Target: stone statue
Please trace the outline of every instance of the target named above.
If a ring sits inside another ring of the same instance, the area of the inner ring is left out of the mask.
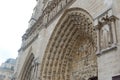
[[[111,44],[111,36],[110,32],[111,34],[110,30],[110,26],[107,24],[103,26],[102,29],[102,35],[101,33],[102,41],[102,46],[101,44],[102,48],[106,48],[110,46],[108,45]]]

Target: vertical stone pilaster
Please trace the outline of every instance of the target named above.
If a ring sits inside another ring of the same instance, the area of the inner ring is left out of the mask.
[[[100,31],[101,30],[97,29],[97,53],[96,54],[100,53]]]
[[[97,50],[96,54],[99,54],[101,49],[100,44],[100,38],[101,40],[100,35],[100,29],[98,24],[99,24],[98,20],[95,20],[94,23],[95,28],[97,35],[97,43],[96,47],[97,45]]]
[[[115,26],[116,27],[114,22],[111,22],[112,33],[113,37],[113,44],[114,46],[117,42],[116,35],[116,31],[115,28],[116,30]]]

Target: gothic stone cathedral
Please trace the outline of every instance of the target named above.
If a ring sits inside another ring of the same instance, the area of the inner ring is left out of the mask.
[[[17,60],[17,64],[15,74],[15,80],[120,80],[120,19],[120,0],[37,0],[37,4],[34,9],[32,16],[29,22],[29,26],[22,38],[22,45],[19,51],[19,54]]]

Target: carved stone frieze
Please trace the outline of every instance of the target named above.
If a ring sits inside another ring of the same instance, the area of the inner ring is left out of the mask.
[[[47,2],[47,5],[46,3],[43,9],[43,16],[44,14],[43,18],[44,16],[43,20],[43,24],[46,26],[48,26],[48,25],[60,12],[70,3],[74,1],[75,0],[51,0]]]

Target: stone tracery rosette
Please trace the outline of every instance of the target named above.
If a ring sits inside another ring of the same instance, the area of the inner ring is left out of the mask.
[[[97,54],[101,54],[102,53],[110,50],[114,48],[116,48],[117,40],[116,27],[118,18],[114,16],[112,10],[110,9],[108,10],[104,13],[103,14],[103,15],[98,17],[95,21],[95,28],[97,32]]]

